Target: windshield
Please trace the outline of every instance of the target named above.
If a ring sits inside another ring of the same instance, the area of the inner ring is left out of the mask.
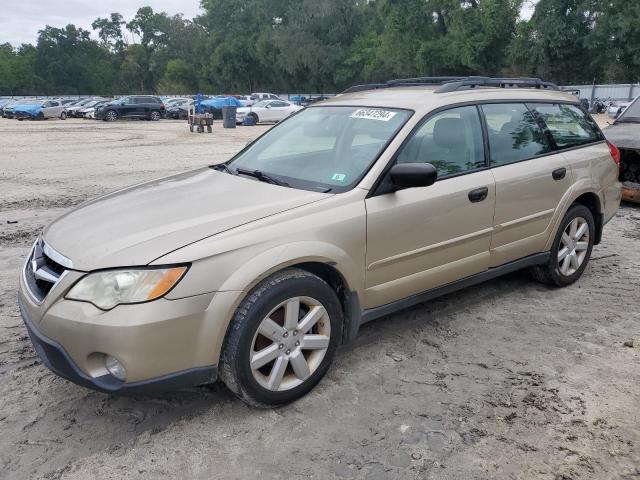
[[[633,123],[640,123],[640,97],[636,97],[636,99],[626,108],[624,112],[620,114],[620,115],[616,121],[616,123],[622,123],[626,122]]]
[[[229,167],[261,172],[276,178],[296,188],[318,191],[342,192],[353,188],[412,114],[408,110],[328,106],[305,109],[274,127],[231,160]]]

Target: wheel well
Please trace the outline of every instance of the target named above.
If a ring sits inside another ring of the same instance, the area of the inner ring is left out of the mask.
[[[600,201],[597,195],[593,193],[584,193],[575,199],[573,203],[584,205],[592,212],[596,228],[594,244],[599,244],[602,236],[603,218],[601,211]]]
[[[304,270],[317,276],[326,282],[334,291],[338,297],[342,308],[345,322],[343,330],[343,343],[350,341],[356,336],[360,323],[360,318],[361,312],[357,293],[352,291],[343,276],[333,265],[319,262],[305,262],[290,266]]]

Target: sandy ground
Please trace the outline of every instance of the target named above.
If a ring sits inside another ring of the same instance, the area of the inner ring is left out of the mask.
[[[312,393],[294,404],[273,411],[251,409],[234,398],[223,386],[200,387],[149,398],[118,398],[83,389],[54,376],[36,358],[16,307],[17,274],[32,240],[47,222],[81,201],[133,183],[201,166],[226,158],[268,127],[216,129],[214,135],[189,134],[184,122],[128,122],[113,124],[75,120],[19,123],[0,118],[0,479],[176,478],[213,479],[279,478],[414,479],[640,479],[640,208],[625,205],[608,227],[581,281],[567,289],[550,289],[535,282],[525,273],[517,273],[442,298],[366,325],[355,343],[343,348],[328,375]],[[635,347],[623,345],[635,339]]]

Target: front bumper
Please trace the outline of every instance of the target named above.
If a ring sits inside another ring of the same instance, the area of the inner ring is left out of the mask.
[[[13,117],[17,119],[35,119],[38,117],[37,116],[27,112],[18,111],[13,113]]]
[[[23,300],[19,298],[20,311],[34,348],[44,364],[57,375],[81,386],[106,393],[137,394],[148,394],[214,382],[217,378],[217,365],[192,368],[149,379],[132,382],[124,382],[108,373],[98,376],[92,377],[83,372],[59,343],[45,336],[38,331],[23,304]]]

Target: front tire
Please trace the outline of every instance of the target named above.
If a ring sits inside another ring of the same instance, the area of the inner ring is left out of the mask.
[[[62,112],[60,115],[60,119],[62,120],[66,120],[67,116],[66,112]]]
[[[109,110],[109,111],[105,113],[104,120],[108,122],[112,122],[117,120],[118,118],[118,113],[113,110]]]
[[[257,125],[259,121],[259,118],[257,114],[253,112],[252,112],[247,115],[253,118],[254,119],[254,123]]]
[[[329,368],[342,335],[343,315],[339,300],[329,285],[317,276],[300,269],[287,269],[264,280],[251,291],[237,309],[226,336],[219,369],[221,379],[239,398],[250,405],[264,407],[286,404],[304,395],[317,384]]]
[[[595,237],[595,224],[592,212],[585,205],[575,204],[570,207],[562,221],[551,249],[551,255],[547,264],[533,267],[531,271],[534,278],[540,282],[559,287],[568,286],[580,278],[590,259]]]

